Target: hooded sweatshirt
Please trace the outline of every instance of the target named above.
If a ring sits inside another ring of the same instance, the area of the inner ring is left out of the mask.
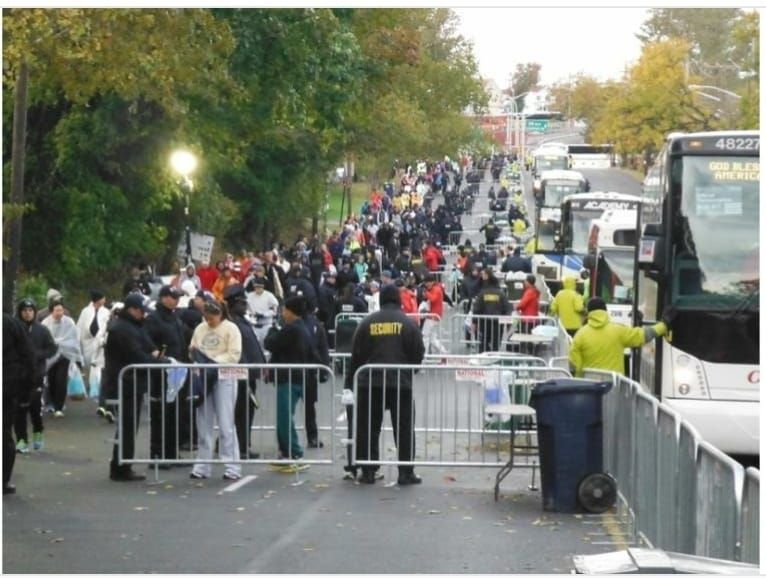
[[[521,316],[527,317],[538,316],[539,314],[539,301],[540,291],[534,286],[528,286],[525,289],[520,300],[517,305],[517,308]]]
[[[566,276],[562,282],[563,287],[557,294],[551,303],[550,310],[551,314],[558,316],[564,328],[568,330],[574,330],[578,329],[582,326],[582,322],[580,313],[584,310],[584,303],[583,296],[575,290],[576,284],[576,279],[572,277]]]
[[[663,336],[667,334],[667,327],[664,322],[659,322],[651,327],[629,327],[611,322],[608,312],[604,310],[595,310],[588,313],[587,324],[576,333],[569,352],[569,361],[574,367],[576,377],[582,377],[584,368],[590,368],[615,372],[624,375],[624,349],[640,347],[657,336]]]

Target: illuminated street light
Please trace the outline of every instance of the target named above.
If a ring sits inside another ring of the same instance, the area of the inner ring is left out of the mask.
[[[185,150],[176,150],[171,155],[170,160],[171,168],[181,176],[180,186],[184,192],[185,206],[184,210],[185,220],[186,265],[192,264],[192,260],[191,237],[189,219],[189,195],[193,190],[193,182],[190,177],[196,168],[198,163],[196,156],[190,152]]]

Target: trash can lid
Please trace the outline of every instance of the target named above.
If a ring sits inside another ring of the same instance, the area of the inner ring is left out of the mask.
[[[598,381],[575,378],[562,378],[558,379],[552,379],[539,384],[534,387],[531,392],[531,399],[544,396],[568,394],[588,393],[600,395],[607,393],[611,389],[613,385],[611,381]]]

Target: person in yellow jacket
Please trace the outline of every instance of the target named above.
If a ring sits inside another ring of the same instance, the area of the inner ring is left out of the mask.
[[[562,287],[558,292],[551,303],[550,308],[550,314],[558,316],[564,329],[573,337],[577,331],[582,325],[582,313],[584,310],[584,303],[583,296],[575,290],[576,286],[576,278],[569,276],[565,276],[562,281]]]
[[[662,315],[667,321],[661,321],[650,327],[630,327],[611,322],[603,299],[595,297],[588,301],[588,309],[587,324],[577,331],[570,347],[569,360],[574,369],[575,377],[582,377],[585,367],[625,374],[624,348],[638,348],[655,338],[667,335],[671,315]]]

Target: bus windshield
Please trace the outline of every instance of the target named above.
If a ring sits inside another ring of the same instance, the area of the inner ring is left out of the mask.
[[[718,309],[757,309],[759,285],[759,159],[755,157],[685,156],[679,162],[682,168],[674,167],[672,174],[676,191],[680,183],[681,201],[675,216],[680,226],[676,228],[673,295],[678,306],[707,307]]]
[[[547,155],[545,156],[540,156],[536,157],[536,168],[538,172],[550,170],[564,170],[568,168],[568,158],[565,156],[559,156]]]
[[[546,182],[544,186],[544,196],[543,205],[549,207],[559,207],[564,197],[573,194],[581,192],[583,190],[579,183],[573,182]]]

